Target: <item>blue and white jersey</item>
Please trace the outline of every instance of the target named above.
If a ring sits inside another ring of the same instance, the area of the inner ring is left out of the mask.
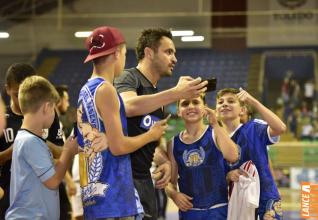
[[[181,192],[193,198],[192,202],[194,209],[208,209],[215,205],[227,203],[228,202],[227,195],[227,187],[225,171],[223,160],[224,160],[222,153],[217,147],[213,138],[212,129],[209,125],[206,130],[199,139],[190,144],[184,143],[181,138],[182,133],[174,137],[173,142],[173,154],[178,166],[178,170],[179,178],[178,182],[180,191]]]
[[[268,124],[264,121],[259,119],[254,119],[240,126],[233,134],[231,138],[236,143],[239,148],[239,160],[233,164],[228,164],[226,161],[229,170],[238,169],[245,161],[252,160],[258,170],[260,183],[260,202],[269,200],[270,199],[279,199],[280,197],[272,175],[269,167],[267,145],[272,145],[278,141],[279,137],[270,137]]]
[[[79,155],[80,165],[79,164],[82,199],[84,207],[84,213],[85,219],[90,219],[116,217],[134,216],[138,213],[136,200],[139,200],[134,188],[132,177],[131,163],[129,155],[113,156],[109,149],[98,153],[93,159],[89,158],[85,153],[89,149],[94,138],[92,131],[104,132],[109,128],[105,128],[104,124],[96,109],[95,96],[97,89],[106,81],[102,78],[91,78],[81,89],[78,102],[77,119],[78,117],[78,141],[82,151]],[[120,116],[124,134],[127,135],[127,125],[124,106],[122,99],[118,96],[120,103]]]

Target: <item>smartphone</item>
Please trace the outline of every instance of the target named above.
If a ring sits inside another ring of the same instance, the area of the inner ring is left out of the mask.
[[[201,81],[206,81],[204,80],[208,81],[206,93],[207,92],[215,91],[216,89],[217,79],[214,77],[208,79],[204,79]]]

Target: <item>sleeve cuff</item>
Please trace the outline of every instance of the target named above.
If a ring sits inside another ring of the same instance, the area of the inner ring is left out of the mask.
[[[52,167],[40,176],[39,177],[41,181],[41,182],[45,182],[47,180],[55,174],[55,170],[53,165]]]
[[[276,136],[272,137],[270,135],[270,130],[269,132],[270,127],[268,125],[267,129],[267,133],[269,141],[273,144],[278,143],[280,139],[280,136]]]

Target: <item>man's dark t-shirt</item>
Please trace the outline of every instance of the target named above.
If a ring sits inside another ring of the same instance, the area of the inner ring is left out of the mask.
[[[115,81],[114,84],[116,88],[118,93],[130,91],[136,92],[138,96],[141,95],[149,95],[157,93],[158,89],[152,85],[150,81],[136,68],[126,69]],[[159,143],[156,141],[147,144],[143,147],[136,151],[131,154],[131,159],[133,175],[133,178],[140,179],[151,178],[150,169],[153,158],[154,152]],[[148,131],[155,121],[163,119],[164,115],[163,108],[160,108],[146,115],[127,118],[128,126],[128,132],[129,136],[136,136],[144,133]]]

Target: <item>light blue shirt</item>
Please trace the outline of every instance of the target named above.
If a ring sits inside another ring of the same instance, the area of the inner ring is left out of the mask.
[[[59,200],[59,194],[58,189],[54,190],[48,189],[43,183],[55,174],[55,170],[52,155],[44,140],[36,135],[27,130],[21,129],[23,130],[19,130],[13,145],[13,149],[11,171],[10,206],[6,213],[5,219],[19,219],[42,220],[58,220],[60,215]]]

